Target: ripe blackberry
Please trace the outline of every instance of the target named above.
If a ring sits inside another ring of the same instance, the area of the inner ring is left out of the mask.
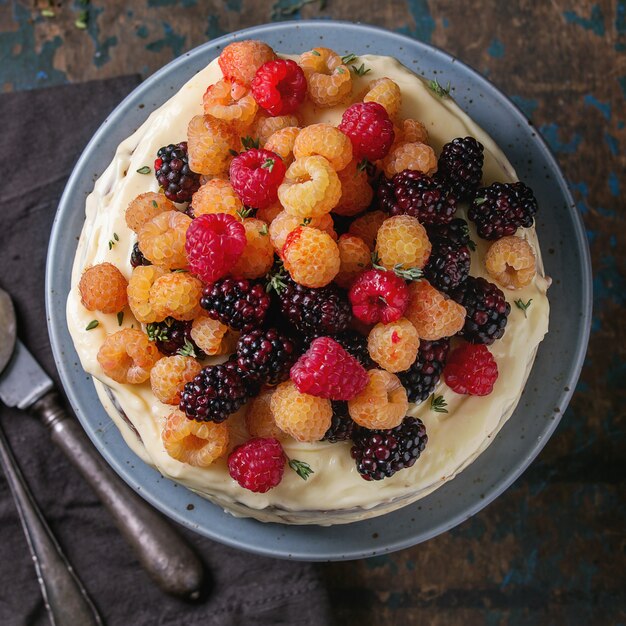
[[[353,431],[352,438],[354,445],[351,450],[351,455],[355,460],[358,471],[365,480],[380,480],[392,476],[398,471],[412,466],[423,451],[427,443],[428,439],[424,425],[420,419],[407,416],[400,425],[392,429],[382,430],[372,430],[356,426]]]
[[[459,200],[467,200],[473,198],[481,182],[482,176],[482,168],[484,160],[483,152],[484,148],[482,144],[472,137],[457,138],[444,145],[438,161],[437,178],[447,183]]]
[[[441,239],[445,239],[457,246],[470,246],[471,237],[468,224],[464,219],[456,218],[446,224],[431,225],[427,227],[427,233],[430,240]]]
[[[334,338],[344,349],[358,360],[365,369],[370,369],[378,367],[371,358],[368,350],[367,337],[352,329],[348,329],[335,337]]]
[[[191,381],[186,383],[181,395],[179,407],[190,419],[202,422],[209,421],[219,423],[225,421],[229,416],[243,406],[247,399],[258,391],[258,386],[245,378],[238,370],[235,362],[231,360],[225,363],[206,367]]]
[[[192,196],[198,189],[200,185],[200,176],[189,168],[187,142],[182,142],[175,145],[173,144],[160,148],[157,153],[157,158],[154,163],[155,175],[159,184],[163,189],[166,197],[174,202],[180,203],[190,201]]]
[[[130,258],[130,263],[132,267],[144,266],[153,265],[149,260],[145,258],[139,247],[138,242],[134,243]]]
[[[241,336],[236,345],[237,365],[239,369],[245,376],[266,384],[275,385],[289,379],[289,370],[299,356],[296,344],[286,335],[274,327],[266,330],[257,329]]]
[[[503,336],[511,308],[509,303],[505,299],[504,293],[494,284],[481,277],[475,277],[469,276],[461,286],[450,293],[451,297],[466,308],[466,321],[459,335],[471,343],[491,345],[495,341]]]
[[[217,320],[233,329],[247,332],[263,324],[270,304],[270,299],[261,283],[244,279],[238,280],[229,278],[225,278],[205,287],[200,302],[201,306],[208,312],[209,317]]]
[[[349,415],[347,402],[343,401],[332,401],[332,420],[331,425],[322,439],[331,443],[335,443],[350,440],[355,424]]]
[[[450,338],[446,338],[434,341],[422,340],[419,347],[417,358],[408,370],[397,374],[406,391],[409,402],[420,403],[429,397],[437,385],[446,362],[450,344]]]
[[[192,356],[199,359],[203,359],[207,356],[197,345],[193,340],[191,336],[192,321],[180,321],[168,316],[164,321],[147,324],[146,330],[149,339],[155,342],[157,347],[161,353],[167,356],[179,355],[186,356]]]
[[[469,249],[465,246],[458,246],[445,239],[434,239],[432,243],[432,250],[427,264],[424,269],[424,275],[432,286],[446,293],[460,285],[469,275],[471,260]]]
[[[468,218],[475,223],[479,236],[490,241],[514,234],[518,227],[531,227],[538,208],[537,202],[532,190],[522,182],[510,183],[500,183],[496,182],[488,187],[479,189],[468,213]]]
[[[381,180],[377,193],[378,202],[381,209],[393,216],[405,214],[417,218],[423,225],[440,224],[451,222],[457,207],[457,199],[451,192],[449,187],[443,183],[420,172],[411,170],[406,170],[397,174],[390,179],[385,178]]]

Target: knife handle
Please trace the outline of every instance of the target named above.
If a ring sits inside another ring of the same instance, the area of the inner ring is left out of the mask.
[[[204,574],[202,563],[186,542],[162,516],[128,487],[113,471],[97,452],[76,420],[70,418],[62,406],[56,391],[51,391],[38,400],[31,408],[50,429],[52,439],[62,450],[91,486],[109,512],[124,537],[134,550],[144,568],[163,591],[195,601],[201,596]]]

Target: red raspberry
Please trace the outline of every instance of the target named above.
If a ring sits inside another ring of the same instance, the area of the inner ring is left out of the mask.
[[[368,383],[369,379],[366,371],[356,358],[351,355],[336,341],[328,337],[320,337],[312,341],[309,348],[290,369],[290,377],[299,392],[333,400],[350,400],[360,393]]]
[[[451,352],[444,370],[444,378],[447,385],[456,393],[482,396],[490,394],[498,377],[498,367],[488,348],[482,344],[471,344],[467,343]]]
[[[409,301],[409,293],[405,281],[392,271],[374,270],[368,270],[355,279],[349,292],[349,296],[352,307],[353,313],[358,319],[367,324],[375,324],[379,322],[386,324],[396,321],[403,316]]]
[[[279,441],[273,438],[253,438],[235,448],[228,457],[228,467],[230,476],[246,489],[259,493],[264,493],[281,483],[287,458]]]
[[[279,59],[267,62],[258,69],[252,82],[251,87],[253,96],[257,103],[273,116],[286,115],[295,111],[305,98],[307,90],[307,82],[303,71],[295,61]]]
[[[230,182],[237,195],[244,204],[259,209],[266,208],[277,200],[277,191],[284,178],[286,170],[284,163],[278,155],[267,150],[259,149],[251,149],[233,158],[230,167]]]
[[[185,246],[190,270],[206,283],[212,283],[225,275],[232,267],[241,255],[247,243],[246,232],[243,224],[231,215],[223,213],[202,215],[194,219],[187,229]]]
[[[394,141],[395,135],[392,122],[385,108],[376,102],[355,103],[347,108],[343,114],[339,129],[350,138],[353,146],[353,154],[357,158],[373,161],[384,158],[389,151]]]

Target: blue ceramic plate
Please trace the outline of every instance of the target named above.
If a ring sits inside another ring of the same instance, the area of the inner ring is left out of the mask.
[[[359,558],[390,552],[422,542],[459,524],[491,502],[521,474],[545,445],[564,411],[579,375],[587,345],[592,303],[590,261],[583,226],[563,176],[547,146],[522,113],[487,80],[451,56],[426,44],[378,28],[350,23],[309,21],[265,25],[216,39],[180,57],[145,81],[117,107],[96,133],[79,160],[63,194],[54,223],[47,260],[46,299],[52,347],[65,390],[80,421],[97,448],[124,480],[156,507],[180,523],[216,541],[264,555],[305,560],[335,560]],[[76,243],[84,221],[84,199],[114,155],[116,147],[193,75],[208,64],[231,41],[251,38],[264,40],[279,51],[297,53],[322,44],[345,54],[349,52],[392,55],[414,72],[453,85],[452,95],[462,108],[496,140],[520,175],[534,190],[541,208],[537,223],[547,274],[555,278],[550,291],[551,314],[550,332],[540,346],[536,362],[517,410],[487,450],[456,478],[419,502],[373,520],[331,527],[265,524],[249,519],[235,518],[144,464],[129,449],[98,401],[91,379],[82,370],[66,326],[65,306]]]

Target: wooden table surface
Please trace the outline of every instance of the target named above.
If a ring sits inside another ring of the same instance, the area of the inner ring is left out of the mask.
[[[223,33],[273,20],[309,18],[340,19],[374,23],[437,45],[477,69],[513,98],[543,134],[559,159],[585,221],[594,265],[594,317],[590,347],[582,376],[571,404],[554,436],[534,464],[509,490],[479,514],[453,530],[422,545],[386,556],[356,562],[322,565],[339,624],[462,626],[469,624],[626,624],[626,491],[625,487],[626,289],[625,279],[626,203],[626,1],[553,0],[549,2],[478,0],[471,2],[413,0],[365,3],[361,0],[295,1],[209,0],[93,0],[87,4],[41,0],[0,0],[0,86],[5,92],[133,73],[147,76],[181,53]]]

